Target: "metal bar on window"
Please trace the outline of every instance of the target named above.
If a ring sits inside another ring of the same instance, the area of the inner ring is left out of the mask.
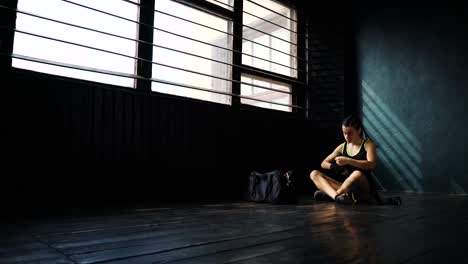
[[[268,103],[296,108],[302,109],[303,107],[295,105],[290,104],[286,104],[275,102],[263,100],[247,96],[239,95],[220,91],[212,90],[200,87],[176,83],[159,79],[153,78],[147,78],[140,76],[131,74],[112,71],[82,66],[41,59],[33,57],[15,54],[8,54],[0,53],[0,55],[5,56],[9,56],[13,58],[40,63],[61,67],[69,68],[78,70],[82,70],[97,73],[111,75],[121,77],[137,79],[148,80],[159,83],[192,89],[197,90],[213,93],[221,94],[231,96],[253,100]],[[289,92],[281,91],[279,92],[287,94]],[[246,85],[254,86],[250,84]]]
[[[268,48],[271,49],[284,53],[290,56],[295,57],[295,56],[289,54],[279,50],[272,48],[261,43],[256,42],[252,40],[244,38],[244,37],[226,32],[206,25],[196,22],[174,15],[167,13],[166,12],[154,9],[155,12],[166,15],[172,17],[197,25],[217,31],[231,36],[243,39]],[[291,42],[278,37],[249,26],[245,25],[242,26],[244,26],[260,32],[264,34],[275,38],[293,45],[297,46],[297,44]],[[269,22],[271,23],[276,25],[275,23]]]
[[[80,4],[67,0],[61,0],[63,1],[72,4],[101,13],[114,17],[122,19],[131,22],[135,23],[154,28],[154,29],[170,34],[180,37],[206,44],[212,46],[219,48],[223,48],[216,45],[198,40],[191,38],[175,33],[162,29],[143,23],[135,21],[107,12],[97,9],[84,5]],[[291,57],[296,58],[300,60],[307,61],[306,59],[298,57],[276,49],[267,46],[260,43],[253,42],[257,44],[276,51],[282,53]],[[279,64],[285,67],[289,67],[282,64]],[[226,34],[230,34],[229,33],[221,31],[222,32]],[[247,41],[251,41],[252,40],[246,39]]]
[[[232,18],[234,14],[233,10],[228,9],[220,6],[208,1],[204,0],[171,0],[172,2],[176,2],[183,5],[188,6],[191,8],[206,12],[209,12],[219,17],[226,19],[232,19]],[[155,0],[158,1],[160,0]]]
[[[243,11],[243,13],[245,13],[264,21],[272,24],[287,30],[295,34],[301,35],[296,31],[292,30],[280,25],[262,18],[251,13],[246,11]],[[299,26],[303,25],[302,24],[295,20],[287,17],[281,14],[269,9],[265,7],[264,8],[269,10],[275,13],[295,22]],[[146,8],[145,6],[135,2],[128,0],[120,0],[122,1],[136,5],[141,7]],[[215,0],[211,0],[230,7],[234,9],[235,9],[234,6],[231,6],[225,3]],[[204,11],[211,14],[216,15],[218,15],[217,14],[208,10],[202,10]],[[176,0],[171,0],[180,3],[182,3]],[[159,12],[163,12],[161,11],[155,10],[155,11]],[[296,10],[295,9],[296,12],[301,13]],[[236,23],[237,22],[231,21],[234,23]],[[310,38],[308,37],[307,37],[305,38]]]
[[[275,11],[262,5],[250,0],[245,0],[249,2],[250,2],[267,10],[271,11],[271,12],[279,15],[285,18],[295,22],[297,23],[299,22],[295,20]]]
[[[242,68],[245,66],[232,64],[221,61],[216,60],[206,57],[182,51],[164,46],[159,45],[140,40],[130,38],[98,30],[91,28],[78,25],[49,18],[23,11],[19,10],[16,10],[9,8],[0,5],[0,8],[8,9],[26,15],[35,17],[46,20],[65,25],[87,30],[94,32],[111,36],[119,38],[146,44],[180,53],[197,57],[228,65],[236,67]],[[297,71],[302,71],[302,70],[279,63],[267,59],[244,53],[240,53],[243,55],[248,56],[274,64]],[[195,41],[229,51],[238,52],[238,51],[233,50],[219,46],[183,36],[170,32],[164,32],[166,33],[176,35],[180,37],[189,39],[190,40]]]
[[[289,31],[295,34],[298,34],[298,32],[285,27],[270,21],[253,14],[249,13],[251,12],[243,11],[245,13],[249,15],[257,18],[261,20],[274,25]]]
[[[296,46],[298,46],[299,45],[292,42],[288,41],[273,35],[260,30],[256,28],[252,27],[249,26],[244,24],[243,26],[262,33],[265,35],[272,37],[290,44]],[[253,41],[252,40],[243,38],[244,39],[259,45],[264,46],[266,45],[261,44],[257,42]],[[290,55],[289,56],[296,58],[303,59],[301,58],[296,56]],[[267,47],[272,50],[274,50],[279,51],[276,49],[272,48],[268,46],[265,47]]]
[[[299,22],[295,20],[287,17],[281,14],[276,12],[261,5],[253,2],[252,1],[248,1],[251,2],[268,10],[280,15],[284,16],[286,18],[291,20],[295,22]],[[217,0],[210,0],[216,2],[217,2],[223,5],[229,6],[231,8],[235,9],[234,6],[231,6],[225,3],[221,2]],[[247,13],[251,15],[253,15],[245,11],[242,12]],[[291,31],[295,33],[297,32],[293,31]],[[125,1],[129,1],[127,0],[122,0]]]
[[[273,12],[282,16],[286,18],[295,22],[298,26],[302,26],[303,25],[302,23],[298,23],[300,22],[285,16],[281,14],[269,9],[258,4],[256,5],[258,5]],[[216,2],[217,2],[221,4],[226,5],[234,9],[236,8],[234,6],[230,6],[224,3],[217,0],[210,0]],[[264,19],[261,18],[250,13],[246,11],[241,11],[250,15],[258,18],[264,20]],[[299,35],[301,34],[296,31],[295,31],[285,28],[286,29],[290,31]],[[304,14],[304,13],[296,9],[295,8],[295,12],[296,12],[299,14]],[[265,21],[275,24],[275,23],[271,22],[272,21],[265,20]],[[283,27],[281,26],[276,24],[276,25],[280,27]],[[304,36],[307,38],[308,38],[308,36]],[[127,0],[122,0],[125,1],[129,1]],[[305,23],[303,24],[305,25]]]
[[[170,68],[177,70],[188,72],[195,74],[206,76],[212,78],[238,83],[242,84],[251,85],[251,84],[239,81],[220,77],[185,69],[160,63],[154,62],[153,61],[140,58],[116,52],[98,48],[85,45],[68,41],[40,35],[20,30],[14,28],[14,31],[24,34],[55,41],[64,43],[77,46],[94,50],[107,53],[124,57],[141,61],[144,61],[152,64]],[[272,90],[277,91],[281,91],[271,88],[262,86],[254,85],[255,86],[264,89]],[[296,82],[300,85],[302,83]],[[1,29],[6,27],[0,27]]]
[[[154,11],[162,14],[182,20],[191,23],[198,25],[229,35],[248,41],[267,48],[281,53],[289,56],[295,58],[306,61],[306,59],[292,55],[288,53],[257,42],[243,37],[239,35],[235,34],[233,34],[201,24],[190,20],[173,15],[165,12],[154,9]],[[293,45],[297,46],[299,45],[289,41],[270,34],[249,26],[241,24],[244,26],[248,28],[255,30],[264,34]],[[63,1],[90,9],[98,12],[102,10],[100,10],[96,9],[72,2],[68,0],[61,0]],[[135,3],[133,4],[138,5],[143,8],[148,8],[146,7]],[[236,22],[232,21],[232,23],[237,24]],[[129,0],[121,0],[126,2]],[[205,11],[209,14],[211,12]],[[159,28],[153,27],[157,30]]]
[[[217,0],[210,0],[226,6],[230,8],[231,8],[235,9],[233,8],[235,7],[230,5]]]
[[[168,16],[172,17],[197,25],[207,28],[229,35],[233,37],[240,38],[247,41],[254,43],[258,45],[263,46],[272,50],[274,50],[295,58],[299,58],[285,52],[257,42],[243,37],[238,35],[232,34],[212,27],[204,25],[200,23],[192,21],[188,19],[182,18],[168,13],[161,11],[155,9],[154,11]],[[244,26],[252,29],[262,33],[265,35],[267,35],[293,45],[298,46],[298,45],[292,42],[283,39],[278,37],[249,26],[245,25],[242,26]]]
[[[76,3],[72,1],[66,0],[61,0],[63,1],[72,4],[88,9],[98,12],[115,17],[123,19],[129,21],[145,25],[147,24],[137,22],[130,19],[125,18],[111,13],[107,12],[94,8],[84,5]],[[257,44],[284,54],[298,59],[305,60],[304,58],[300,58],[296,56],[292,55],[280,50],[272,48],[260,43],[258,43],[254,42]],[[153,28],[158,30],[165,31],[158,28],[154,27]],[[252,41],[248,39],[246,39],[244,40],[250,41]],[[172,34],[177,35],[179,34],[176,34],[171,32]],[[229,34],[230,33],[224,32],[225,34]],[[240,36],[236,36],[234,37],[238,37]],[[168,31],[166,31],[166,32],[170,32]],[[169,15],[172,16],[174,15]],[[209,26],[204,26],[207,27]]]

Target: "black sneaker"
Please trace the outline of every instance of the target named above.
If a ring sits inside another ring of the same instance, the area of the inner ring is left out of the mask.
[[[318,201],[332,201],[334,200],[325,193],[319,190],[317,190],[314,194],[314,199]]]
[[[339,204],[349,205],[353,205],[358,203],[358,201],[353,193],[342,193],[344,194],[337,195],[335,198],[335,202]]]

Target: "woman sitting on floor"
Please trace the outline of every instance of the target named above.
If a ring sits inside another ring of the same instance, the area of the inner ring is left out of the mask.
[[[321,167],[327,170],[326,173],[318,170],[311,171],[310,177],[319,190],[315,192],[314,197],[317,200],[328,200],[343,204],[353,204],[359,201],[369,201],[371,197],[372,180],[370,172],[376,167],[377,159],[375,143],[363,137],[364,132],[362,126],[362,122],[357,116],[351,115],[344,119],[342,123],[342,129],[345,140],[345,142],[336,147],[334,151],[323,160]]]

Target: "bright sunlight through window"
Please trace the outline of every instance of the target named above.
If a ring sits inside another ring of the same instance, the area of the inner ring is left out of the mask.
[[[15,32],[14,46],[13,53],[45,60],[115,72],[134,75],[135,69],[135,59],[52,40],[26,34],[31,33],[106,50],[130,56],[136,58],[136,42],[62,24],[23,14],[18,12],[16,24],[16,28],[28,33]],[[18,0],[18,10],[73,24],[95,29],[133,39],[137,38],[137,24],[88,9],[64,1],[50,0]],[[56,66],[13,58],[13,67],[64,76],[129,87],[134,87],[134,79]],[[137,21],[138,10],[136,5],[122,1],[108,0],[74,0],[74,2],[133,20]]]
[[[155,19],[154,44],[174,49],[170,50],[158,47],[153,47],[153,62],[158,63],[153,65],[152,78],[186,86],[170,85],[156,82],[152,82],[152,90],[160,92],[226,104],[231,104],[231,97],[222,93],[231,93],[231,67],[232,59],[231,53],[232,45],[232,38],[224,32],[231,32],[231,23],[216,16],[205,13],[169,0],[162,0],[157,2],[156,9],[166,13],[175,14],[179,17],[211,27],[209,28],[160,13],[155,12]],[[187,88],[187,86],[199,88],[199,90]],[[170,34],[163,31],[168,31],[177,35]],[[216,91],[221,93],[213,93],[208,91]]]
[[[242,62],[247,65],[296,78],[297,74],[297,36],[295,32],[297,27],[295,10],[289,8],[278,3],[268,0],[258,0],[252,1],[244,0],[243,25],[244,23],[243,34],[244,39],[242,47],[243,53],[249,55],[242,55]]]
[[[241,103],[252,105],[264,108],[279,110],[290,112],[292,107],[286,105],[291,105],[290,87],[288,84],[277,82],[271,80],[253,76],[251,75],[243,74],[241,78],[243,84],[241,86],[241,94],[259,100],[253,100],[245,98],[241,98]],[[275,90],[264,89],[260,87],[270,88]],[[248,83],[253,84],[251,86],[243,83]]]

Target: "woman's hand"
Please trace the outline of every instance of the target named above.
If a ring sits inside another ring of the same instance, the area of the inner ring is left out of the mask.
[[[341,156],[337,157],[335,159],[337,165],[342,166],[349,164],[349,162],[350,158]]]

